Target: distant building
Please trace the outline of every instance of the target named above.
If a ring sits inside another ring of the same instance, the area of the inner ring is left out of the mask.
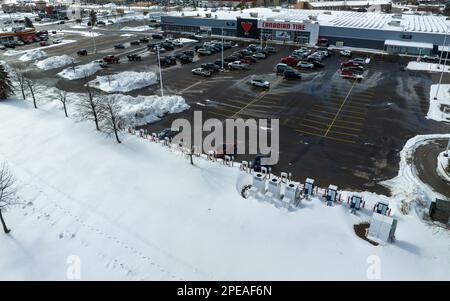
[[[33,28],[16,27],[8,30],[2,31],[0,31],[0,44],[6,44],[10,42],[14,41],[23,40],[21,41],[31,40],[35,38],[36,36],[36,30]]]

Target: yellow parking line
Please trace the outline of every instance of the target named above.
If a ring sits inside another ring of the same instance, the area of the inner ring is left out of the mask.
[[[346,118],[350,118],[360,120],[364,120],[367,118],[358,117],[344,114],[346,113],[344,111],[341,115]]]
[[[341,105],[339,108],[339,109],[332,121],[325,134],[326,137],[327,135],[334,124],[335,123],[338,116],[345,104],[354,86],[355,86],[356,80],[353,83],[352,87],[351,87]]]
[[[359,137],[359,135],[347,133],[338,131],[331,129],[330,132],[336,134],[349,136],[354,137]]]
[[[327,139],[329,139],[341,142],[352,143],[356,143],[356,141],[349,140],[345,139],[335,138],[336,137],[325,136],[318,134],[313,133],[306,131],[297,129],[296,131],[302,133],[313,136],[320,137]]]
[[[321,110],[316,110],[312,109],[311,111],[320,113],[324,114],[333,115],[333,117],[335,113],[323,111]]]
[[[305,121],[306,121],[322,125],[325,125],[326,127],[330,124],[326,123],[317,121],[305,118],[305,119],[302,120]]]
[[[308,116],[317,118],[329,120],[333,120],[333,118],[332,118],[321,116],[316,115],[308,113],[307,117]]]
[[[337,128],[341,128],[343,129],[355,131],[360,132],[361,130],[360,128],[350,127],[338,125],[335,124],[333,127]]]
[[[335,122],[341,122],[350,124],[363,125],[363,123],[361,122],[348,121],[340,119],[336,119],[338,120],[335,120]]]
[[[324,131],[327,129],[325,128],[321,128],[313,126],[307,125],[303,123],[302,123],[298,126],[302,127],[306,127],[322,131]]]
[[[229,115],[226,115],[212,111],[209,110],[205,112],[220,116],[227,118],[231,118],[230,117]]]
[[[344,112],[349,112],[353,114],[358,114],[362,116],[366,116],[367,115],[367,111],[369,110],[366,110],[362,112],[355,111],[347,109],[344,107],[345,108],[341,110]]]

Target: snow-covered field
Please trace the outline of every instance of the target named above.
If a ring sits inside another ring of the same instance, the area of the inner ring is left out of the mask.
[[[424,62],[410,61],[405,69],[410,70],[422,71],[433,72],[442,72],[443,68],[445,72],[450,72],[450,66],[441,64],[442,65],[440,65],[436,63],[430,63]]]
[[[96,37],[101,35],[102,34],[92,31],[87,31],[69,30],[61,30],[60,33],[64,33],[77,34],[81,35],[85,37]]]
[[[131,27],[126,26],[126,27],[121,28],[122,31],[146,31],[150,30],[150,27],[149,26],[145,26]]]
[[[94,80],[90,82],[91,86],[106,92],[128,92],[134,90],[143,88],[157,83],[158,81],[156,74],[152,72],[140,72],[126,71],[115,74],[103,76],[99,76]]]
[[[92,62],[84,65],[75,66],[75,68],[69,67],[65,69],[58,73],[58,75],[66,79],[71,80],[82,79],[80,78],[88,77],[95,74],[97,71],[101,70],[101,66],[97,63],[96,62]]]
[[[427,114],[427,118],[438,121],[443,121],[450,122],[450,84],[441,84],[441,85],[438,91],[438,84],[434,84],[430,86],[430,91],[429,102],[430,100],[429,109]],[[445,112],[441,108],[443,105],[448,107]],[[434,99],[437,91],[437,99]]]
[[[63,117],[62,113],[50,106],[35,110],[22,101],[9,100],[0,103],[0,136],[3,142],[0,149],[0,161],[6,160],[18,181],[18,195],[23,204],[7,211],[4,216],[12,231],[10,235],[0,234],[0,279],[52,279],[65,280],[68,269],[74,270],[73,260],[80,262],[81,279],[165,279],[169,280],[190,279],[253,279],[298,279],[367,280],[368,271],[373,269],[373,260],[379,260],[381,279],[430,280],[450,280],[449,234],[423,223],[415,211],[406,216],[395,214],[399,220],[395,243],[385,246],[373,246],[357,237],[353,231],[353,224],[370,219],[370,211],[363,211],[351,216],[346,206],[327,207],[317,197],[303,202],[300,210],[288,211],[254,199],[244,199],[239,195],[240,185],[248,180],[248,175],[235,168],[197,158],[194,166],[189,165],[187,158],[178,151],[126,134],[121,145],[93,130],[91,123],[74,121]],[[402,198],[392,198],[391,205],[396,207]]]
[[[62,55],[60,56],[53,56],[43,60],[39,61],[35,64],[39,69],[46,70],[54,69],[62,67],[73,63],[75,59],[70,56],[66,55]]]

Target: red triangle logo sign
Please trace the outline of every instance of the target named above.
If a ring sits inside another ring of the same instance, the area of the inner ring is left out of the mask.
[[[251,29],[253,24],[251,23],[253,22],[243,22],[245,21],[241,22],[241,26],[246,34],[247,33],[248,33],[250,29]]]

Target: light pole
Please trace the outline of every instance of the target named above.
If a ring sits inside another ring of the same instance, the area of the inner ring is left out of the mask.
[[[439,81],[438,86],[436,90],[436,93],[434,97],[434,100],[437,100],[438,93],[442,82],[443,76],[445,69],[446,65],[444,64],[442,69]],[[446,54],[445,62],[447,62],[449,51],[447,51]]]
[[[94,52],[95,53],[97,53],[95,38],[95,35],[93,31],[92,32],[92,28],[90,32],[91,34],[93,42]]]
[[[159,50],[159,46],[157,46],[157,56],[159,69],[160,81],[161,93],[161,97],[163,97],[164,96],[163,85],[162,75],[161,66]]]
[[[440,68],[441,62],[443,55],[444,49],[445,51],[445,46],[448,32],[448,28],[446,26],[446,30],[444,38],[443,46],[439,59],[438,69]]]
[[[221,51],[221,67],[223,71],[224,68],[224,39],[223,26],[222,28],[222,36]]]

